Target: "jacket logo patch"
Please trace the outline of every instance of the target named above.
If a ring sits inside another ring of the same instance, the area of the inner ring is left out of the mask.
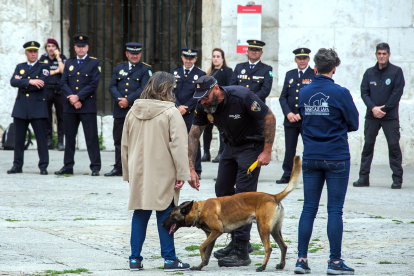
[[[272,71],[269,71],[270,78],[271,76],[273,79],[273,75]]]
[[[261,108],[258,102],[254,101],[251,106],[251,110],[257,112],[261,110]]]
[[[240,119],[242,117],[238,114],[234,115],[229,115],[230,118],[236,119]]]
[[[152,71],[150,70],[148,70],[149,75],[151,78],[152,74]]]
[[[72,64],[69,68],[69,71],[73,71],[74,67]]]
[[[329,96],[327,96],[321,92],[319,92],[315,94],[309,99],[308,104],[304,104],[305,110],[305,115],[329,115],[329,111],[328,102]]]
[[[49,70],[45,69],[44,68],[42,72],[44,76],[49,76]]]
[[[386,85],[390,85],[391,83],[391,79],[388,78],[385,82]]]

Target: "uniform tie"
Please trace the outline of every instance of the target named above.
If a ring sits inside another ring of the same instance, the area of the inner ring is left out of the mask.
[[[299,71],[299,76],[301,79],[303,75],[303,71]]]
[[[135,66],[136,65],[131,65],[131,67],[129,71],[130,74],[131,72]]]
[[[187,70],[185,70],[185,75],[187,76],[188,75],[190,70],[185,69]]]
[[[29,64],[28,67],[29,65],[29,71],[31,69],[33,65]]]
[[[255,66],[256,65],[252,64],[250,66],[250,70],[252,70]]]
[[[78,59],[78,69],[80,67],[83,61],[83,59]]]

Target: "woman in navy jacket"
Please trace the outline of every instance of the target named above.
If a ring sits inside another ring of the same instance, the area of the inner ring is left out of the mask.
[[[327,186],[328,202],[328,220],[327,231],[330,247],[330,257],[327,274],[354,274],[354,270],[346,266],[341,258],[341,250],[343,227],[342,212],[349,179],[350,157],[347,133],[358,129],[358,113],[349,90],[334,83],[332,77],[341,61],[334,50],[321,48],[314,58],[316,75],[312,83],[301,90],[299,94],[299,110],[303,123],[303,141],[304,145],[303,160],[303,171],[304,205],[299,223],[298,244],[298,260],[296,264],[295,273],[299,274],[310,273],[307,258],[308,247],[312,232],[314,219],[318,210],[319,202],[325,181]]]

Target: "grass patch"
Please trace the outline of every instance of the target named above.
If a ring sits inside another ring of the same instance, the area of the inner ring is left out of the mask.
[[[317,248],[313,248],[309,249],[309,252],[311,253],[315,253],[319,250],[324,248],[322,247],[315,247]]]
[[[196,253],[192,254],[188,254],[189,257],[201,256],[201,254],[199,253]]]
[[[277,244],[271,244],[271,248],[279,248]]]
[[[310,242],[308,246],[308,247],[312,247],[316,244],[311,242]]]
[[[156,268],[158,269],[164,269],[164,266],[160,266],[158,267]]]
[[[185,273],[181,272],[177,271],[177,272],[172,273],[169,275],[182,275]]]
[[[111,193],[105,193],[108,195],[113,194]]]
[[[44,276],[51,276],[61,274],[66,274],[70,273],[79,274],[83,272],[87,272],[90,270],[83,268],[79,268],[77,269],[65,270],[61,271],[51,270],[46,270],[45,273],[48,273]]]
[[[319,217],[322,219],[327,219],[324,217]]]
[[[19,221],[21,220],[9,219],[5,219],[5,221],[13,222],[18,221]]]
[[[379,264],[394,264],[392,262],[386,261],[380,261]]]
[[[312,241],[319,241],[321,240],[317,238],[313,238],[315,239],[312,239]]]
[[[369,215],[369,218],[380,219],[384,219],[384,217],[380,216]]]
[[[297,199],[297,201],[304,201],[304,199]]]
[[[284,240],[285,243],[291,243],[291,240]]]
[[[412,221],[410,222],[407,223],[414,224],[414,221]]]
[[[96,220],[96,218],[86,218],[86,220]]]
[[[367,263],[358,262],[355,264],[365,265]]]
[[[89,193],[92,195],[98,195],[98,193]]]
[[[225,244],[217,244],[213,247],[217,248],[220,247],[224,247],[228,245]]]
[[[60,175],[55,176],[58,178],[69,177],[73,176],[70,174],[62,174]]]
[[[397,224],[399,224],[403,223],[403,221],[397,220],[391,220],[393,221]]]
[[[201,247],[197,245],[191,245],[186,247],[185,246],[185,250],[190,251],[197,250]]]
[[[106,148],[107,147],[103,146],[103,137],[102,133],[98,136],[99,142],[99,146],[100,150],[105,150]]]
[[[74,221],[83,220],[85,219],[82,218],[75,218]]]
[[[82,175],[89,175],[89,173],[85,173]]]
[[[343,232],[353,232],[355,231],[347,230],[343,230]]]
[[[265,255],[265,252],[263,251],[253,251],[253,252],[249,254],[253,255]]]
[[[324,204],[319,204],[319,206],[324,206]]]
[[[254,265],[260,266],[263,264],[261,263],[257,263]]]
[[[258,250],[262,247],[264,246],[260,243],[251,243],[252,247],[253,245],[254,250]]]
[[[153,256],[150,258],[155,259],[161,259],[163,257],[159,256]]]
[[[290,218],[291,219],[297,219],[297,216],[296,218],[293,214]]]
[[[47,221],[58,221],[55,219],[50,219]]]

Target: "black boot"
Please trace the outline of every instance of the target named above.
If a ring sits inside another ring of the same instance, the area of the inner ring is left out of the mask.
[[[361,178],[360,178],[352,184],[354,185],[352,186],[357,187],[368,187],[370,186],[369,179]]]
[[[201,158],[201,162],[208,162],[212,159],[211,158],[210,152],[205,150],[204,153],[203,157]]]
[[[54,149],[52,136],[47,136],[47,141],[48,149],[54,150],[52,149]]]
[[[219,163],[220,159],[222,155],[223,154],[219,153],[218,154],[215,159],[212,160],[212,163]]]
[[[231,240],[229,244],[224,248],[221,249],[214,252],[214,256],[216,259],[220,259],[225,257],[229,255],[229,253],[233,250],[234,238],[234,232],[232,232],[231,235]]]
[[[64,151],[65,148],[63,142],[64,136],[63,134],[59,134],[58,137],[58,143],[57,145],[58,151]]]
[[[222,266],[229,267],[247,266],[251,263],[251,259],[249,258],[248,247],[249,241],[246,241],[235,239],[233,247],[235,247],[233,249],[228,256],[225,257],[218,260],[218,264],[221,268]]]

